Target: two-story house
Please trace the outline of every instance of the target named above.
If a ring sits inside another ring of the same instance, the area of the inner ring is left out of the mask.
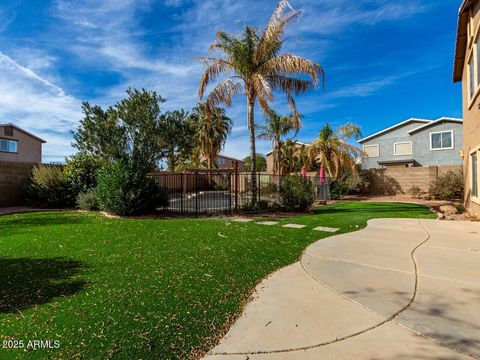
[[[369,169],[391,167],[421,167],[447,165],[461,165],[463,161],[461,154],[463,147],[463,123],[461,119],[443,117],[436,120],[430,120],[411,118],[375,133],[359,140],[364,153],[362,164],[364,168]]]
[[[462,82],[463,111],[464,125],[464,167],[465,189],[465,206],[470,213],[480,215],[480,165],[478,160],[480,157],[480,0],[464,0],[461,5],[458,17],[458,27],[456,41],[453,82]]]
[[[46,142],[46,141],[10,123],[8,124],[0,124],[0,161],[11,162],[34,163],[40,163],[42,159],[42,144]]]

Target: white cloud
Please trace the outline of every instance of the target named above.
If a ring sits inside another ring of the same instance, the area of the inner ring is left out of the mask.
[[[19,64],[4,53],[0,52],[0,98],[0,116],[1,122],[11,122],[45,139],[48,143],[44,145],[44,161],[63,159],[65,155],[72,152],[70,145],[71,136],[70,131],[76,127],[81,115],[80,101],[73,97],[66,94],[61,88],[40,76],[30,69]]]

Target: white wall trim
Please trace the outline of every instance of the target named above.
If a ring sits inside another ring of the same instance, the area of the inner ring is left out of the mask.
[[[433,151],[451,150],[455,148],[455,143],[454,130],[445,130],[443,131],[431,132],[429,133],[430,149],[432,151]],[[436,149],[433,148],[432,139],[432,135],[435,134],[439,134],[446,133],[449,132],[451,133],[452,145],[451,147],[445,148],[444,147]]]
[[[365,154],[365,148],[374,147],[378,148],[377,149],[377,151],[378,155],[376,156],[365,156],[368,158],[376,158],[380,157],[380,153],[379,144],[372,144],[368,145],[364,145],[362,148],[362,149]]]
[[[405,141],[401,142],[397,142],[393,144],[393,152],[394,156],[401,156],[412,155],[413,153],[413,142],[411,141]],[[404,144],[408,144],[409,142],[411,145],[411,149],[410,153],[401,154],[397,154],[396,151],[396,145]]]

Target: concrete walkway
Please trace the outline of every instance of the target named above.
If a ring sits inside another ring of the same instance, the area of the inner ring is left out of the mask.
[[[408,219],[378,219],[369,221],[367,228],[358,232],[330,237],[319,241],[307,248],[301,261],[280,270],[263,281],[257,287],[254,298],[246,307],[243,313],[220,343],[205,358],[209,360],[230,359],[461,359],[480,358],[480,223]]]

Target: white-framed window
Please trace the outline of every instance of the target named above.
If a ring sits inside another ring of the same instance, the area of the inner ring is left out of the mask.
[[[469,75],[468,79],[469,91],[469,99],[472,100],[475,94],[476,87],[475,70],[474,59],[474,55],[473,52],[468,63],[468,69]]]
[[[448,131],[438,132],[434,132],[430,133],[430,149],[433,150],[446,150],[453,149],[454,147],[454,133],[453,129]]]
[[[471,180],[472,184],[471,189],[471,196],[474,198],[478,198],[479,187],[478,168],[478,154],[476,151],[470,155],[471,159],[470,158],[471,168]]]
[[[475,44],[476,56],[476,73],[477,77],[476,79],[476,83],[475,90],[480,84],[480,60],[479,62],[480,56],[480,35],[479,35],[476,40]],[[474,57],[472,54],[472,58]]]
[[[411,155],[412,153],[412,141],[405,141],[407,142],[402,142],[394,143],[394,154],[395,156],[406,155]]]
[[[363,151],[366,157],[371,158],[378,157],[380,156],[379,145],[377,144],[373,144],[375,145],[367,145],[363,146]]]
[[[0,140],[0,152],[6,152],[13,153],[17,153],[17,147],[18,149],[17,143],[19,142],[15,140],[1,139]]]

